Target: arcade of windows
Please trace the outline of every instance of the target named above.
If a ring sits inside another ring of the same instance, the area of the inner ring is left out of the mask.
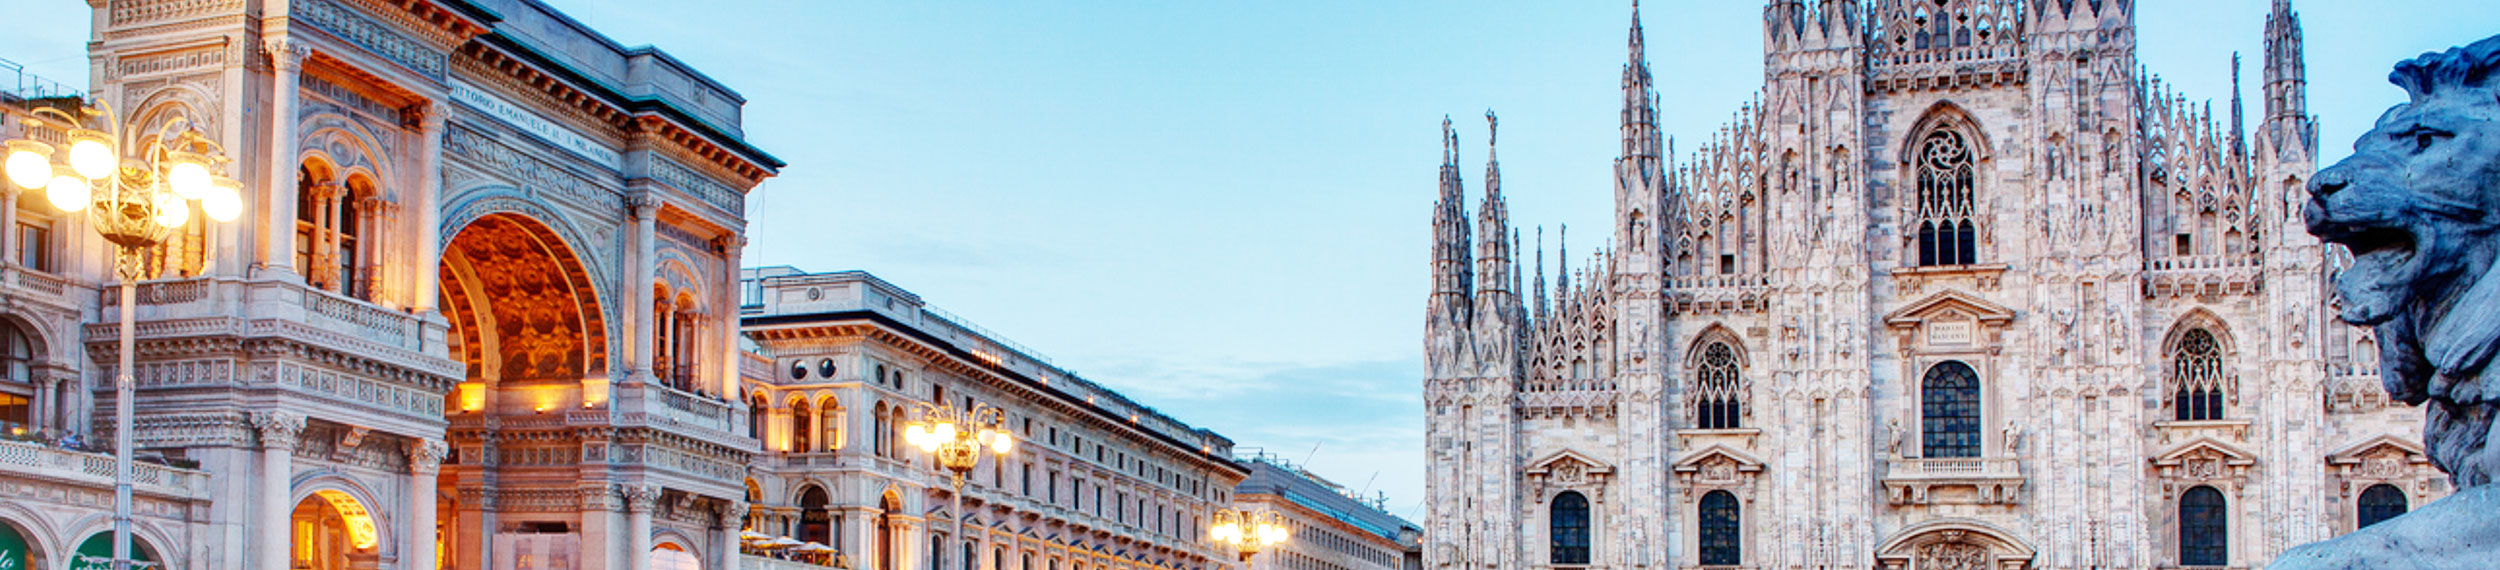
[[[1699,429],[1733,429],[1741,427],[1742,401],[1742,371],[1732,348],[1724,342],[1713,342],[1705,348],[1690,391],[1690,398],[1695,427]]]

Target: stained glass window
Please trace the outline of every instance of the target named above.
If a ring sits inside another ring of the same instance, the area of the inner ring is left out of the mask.
[[[1724,343],[1712,343],[1706,348],[1696,375],[1692,392],[1695,426],[1701,429],[1731,429],[1741,427],[1741,372],[1732,348]]]
[[[1976,263],[1975,246],[1975,225],[1974,154],[1960,131],[1948,128],[1932,131],[1918,144],[1916,214],[1921,223],[1918,235],[1919,266],[1966,265]]]
[[[1590,511],[1586,498],[1578,492],[1566,491],[1553,499],[1549,518],[1549,535],[1551,543],[1551,564],[1588,564],[1590,559],[1589,545]]]
[[[1716,490],[1705,494],[1699,505],[1699,521],[1700,565],[1731,566],[1741,564],[1740,510],[1737,500],[1732,493],[1724,490]]]
[[[2359,496],[2357,508],[2358,519],[2356,528],[2365,527],[2405,514],[2408,510],[2408,500],[2403,491],[2393,485],[2383,483],[2370,486]]]
[[[2198,486],[2188,490],[2181,498],[2179,506],[2180,564],[2188,566],[2225,566],[2228,560],[2227,511],[2224,496],[2211,486]]]
[[[2202,328],[2186,330],[2171,356],[2173,368],[2171,376],[2174,390],[2172,403],[2175,420],[2214,420],[2223,418],[2225,375],[2222,353],[2213,334]]]
[[[1980,384],[1977,374],[1968,365],[1958,361],[1947,361],[1929,368],[1922,383],[1923,423],[1923,443],[1922,456],[1932,458],[1979,457],[1981,442],[1981,409]]]

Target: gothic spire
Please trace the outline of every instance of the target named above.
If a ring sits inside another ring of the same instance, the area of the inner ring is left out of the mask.
[[[1506,297],[1515,294],[1511,274],[1516,266],[1512,251],[1506,201],[1502,194],[1499,167],[1492,150],[1493,132],[1499,120],[1489,109],[1485,116],[1488,123],[1488,158],[1485,168],[1484,189],[1477,215],[1477,231],[1481,232],[1476,271],[1477,316],[1501,319],[1510,317],[1508,310],[1517,304],[1516,297]]]
[[[1536,322],[1542,322],[1546,320],[1548,313],[1548,303],[1544,255],[1542,241],[1543,233],[1541,225],[1537,227],[1538,245],[1535,257],[1535,276],[1533,284],[1533,317]]]
[[[1443,125],[1444,160],[1439,169],[1439,196],[1436,201],[1433,224],[1434,238],[1434,289],[1436,310],[1450,311],[1447,317],[1463,322],[1472,312],[1467,300],[1474,291],[1471,248],[1471,229],[1464,210],[1463,182],[1458,163],[1457,138],[1449,120],[1446,116]]]
[[[1655,106],[1655,92],[1645,54],[1645,43],[1636,0],[1633,5],[1627,52],[1628,60],[1623,72],[1622,85],[1624,99],[1622,117],[1623,157],[1647,156],[1654,157],[1660,154]]]
[[[2232,61],[2231,122],[2232,128],[2231,139],[2231,150],[2235,161],[2246,155],[2243,101],[2241,81],[2241,56],[2235,50]]]

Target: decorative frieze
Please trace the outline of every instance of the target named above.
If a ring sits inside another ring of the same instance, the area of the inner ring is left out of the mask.
[[[244,0],[131,0],[113,2],[109,11],[109,20],[112,26],[118,28],[181,21],[223,15],[240,14],[245,4]]]
[[[586,178],[519,151],[465,125],[455,125],[446,132],[442,150],[449,156],[466,161],[520,187],[533,196],[563,197],[577,205],[603,212],[613,209],[623,195]]]
[[[673,186],[702,201],[734,216],[744,216],[744,194],[726,185],[714,181],[707,176],[693,169],[669,160],[655,158],[650,161],[649,171],[652,177]]]
[[[215,70],[224,68],[228,61],[228,51],[221,46],[211,46],[205,49],[146,55],[120,59],[115,67],[116,76],[125,78],[144,75],[167,74],[199,70]]]
[[[389,27],[374,21],[356,11],[328,0],[296,0],[291,3],[290,15],[298,21],[312,24],[343,40],[402,65],[431,79],[440,80],[445,79],[449,53],[434,49]]]

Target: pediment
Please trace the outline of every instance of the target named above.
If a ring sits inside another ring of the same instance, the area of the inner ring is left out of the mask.
[[[1611,474],[1611,467],[1599,461],[1573,450],[1565,449],[1546,456],[1529,464],[1525,472],[1532,475],[1571,474]]]
[[[2391,452],[2410,458],[2427,460],[2422,446],[2395,436],[2382,434],[2345,447],[2341,450],[2327,456],[2329,464],[2359,464],[2370,458],[2388,456]]]
[[[2170,450],[2154,457],[2151,461],[2156,465],[2175,466],[2197,460],[2210,460],[2217,459],[2226,465],[2237,466],[2253,465],[2256,461],[2253,454],[2224,442],[2210,438],[2199,438],[2174,447]]]
[[[1969,293],[1948,289],[1918,300],[1884,315],[1884,323],[1893,326],[1910,326],[1933,320],[1972,320],[1991,325],[2001,325],[2011,322],[2016,315],[2012,310]]]
[[[1738,472],[1758,472],[1764,468],[1765,463],[1749,454],[1723,445],[1712,445],[1688,453],[1673,463],[1671,469],[1678,473],[1697,472],[1710,467],[1726,466]]]

